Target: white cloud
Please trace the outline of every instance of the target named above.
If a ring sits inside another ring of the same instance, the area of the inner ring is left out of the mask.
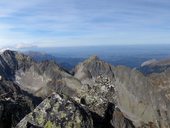
[[[21,44],[16,44],[15,48],[18,49],[23,49],[27,48],[38,47],[36,45],[25,43],[19,43]]]

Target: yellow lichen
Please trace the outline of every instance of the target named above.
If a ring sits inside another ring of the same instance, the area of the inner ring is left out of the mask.
[[[44,128],[53,128],[53,125],[51,121],[49,121],[45,124]]]
[[[43,114],[40,114],[36,119],[39,125],[43,124],[44,122],[44,118]]]
[[[67,116],[66,113],[65,114],[62,110],[61,113],[61,119],[66,117]]]

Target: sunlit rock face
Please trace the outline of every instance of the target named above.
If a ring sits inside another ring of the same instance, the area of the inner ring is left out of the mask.
[[[170,70],[169,68],[163,72],[159,73],[154,73],[148,76],[150,79],[151,83],[153,87],[152,98],[153,104],[155,105],[154,108],[155,111],[157,116],[159,126],[162,127],[170,127],[170,110],[169,112],[170,108]]]
[[[120,66],[117,67],[116,66],[114,70],[115,74],[115,79],[116,79],[115,83],[116,87],[115,87],[117,98],[117,104],[120,109],[127,117],[127,118],[131,119],[136,126],[140,126],[146,123],[146,124],[150,122],[155,122],[156,120],[155,114],[154,113],[153,106],[151,100],[150,91],[152,90],[149,82],[148,79],[139,72],[135,70],[126,67]]]
[[[93,123],[90,112],[85,108],[81,105],[76,102],[72,99],[64,95],[60,95],[55,93],[54,92],[51,96],[46,99],[31,113],[26,116],[16,127],[17,128],[27,128],[28,126],[37,127],[56,128],[93,128]]]

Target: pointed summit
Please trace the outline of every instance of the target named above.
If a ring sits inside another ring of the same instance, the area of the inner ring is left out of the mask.
[[[13,54],[17,52],[10,50],[6,49],[8,50],[5,50],[1,53],[6,54]]]
[[[96,55],[94,55],[88,58],[90,59],[87,60],[99,60],[99,57]]]
[[[83,63],[93,63],[97,61],[100,61],[100,58],[96,55],[92,55],[94,56],[91,56],[84,61]]]
[[[75,69],[74,73],[75,77],[81,80],[83,79],[97,77],[101,75],[102,73],[102,75],[106,75],[110,77],[112,77],[113,76],[112,67],[111,65],[101,60],[96,56],[92,56],[86,60],[75,67]]]

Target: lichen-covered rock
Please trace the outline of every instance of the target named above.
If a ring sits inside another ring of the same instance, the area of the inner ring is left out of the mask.
[[[31,125],[35,127],[46,128],[91,128],[93,127],[93,123],[90,112],[70,98],[64,95],[60,95],[55,93],[54,92],[51,96],[46,99],[31,113],[26,116],[16,127],[17,128],[26,128]]]
[[[100,116],[104,116],[105,112],[105,111],[107,108],[108,103],[110,102],[114,103],[116,98],[114,87],[114,85],[112,81],[108,78],[101,75],[96,78],[94,83],[90,84],[84,84],[83,88],[82,86],[82,91],[83,89],[85,93],[82,93],[81,103],[84,99],[85,102],[83,103],[88,106],[90,110],[100,115]]]

